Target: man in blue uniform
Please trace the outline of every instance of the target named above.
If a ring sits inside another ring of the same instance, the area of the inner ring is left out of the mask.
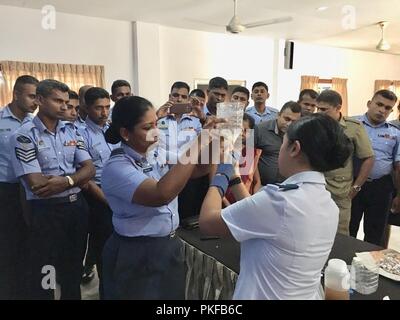
[[[61,287],[61,299],[81,299],[80,284],[82,269],[82,264],[86,242],[87,216],[87,204],[81,195],[79,186],[86,184],[95,175],[95,170],[82,138],[73,126],[60,120],[65,116],[66,105],[69,99],[68,93],[69,89],[66,85],[55,80],[44,80],[39,83],[37,89],[37,99],[39,106],[39,111],[36,117],[30,122],[23,125],[11,138],[10,143],[13,151],[11,160],[16,176],[21,178],[31,210],[31,218],[29,247],[31,255],[32,274],[31,279],[31,299],[54,299],[55,275]]]
[[[274,119],[277,117],[279,111],[277,109],[267,106],[266,107],[266,102],[270,96],[268,86],[263,82],[257,82],[252,86],[252,90],[251,97],[254,102],[254,106],[247,109],[246,112],[255,119],[256,125],[260,124],[259,123]]]
[[[79,128],[84,128],[86,124],[85,125],[85,121],[87,116],[87,109],[85,101],[85,94],[87,90],[94,86],[91,85],[83,85],[79,90],[79,107],[78,111],[77,119],[75,122],[76,127]]]
[[[102,88],[97,87],[93,87],[86,92],[85,97],[88,115],[86,119],[86,125],[85,129],[79,131],[84,139],[88,151],[96,168],[96,173],[94,179],[89,182],[88,187],[84,192],[85,198],[89,206],[89,241],[88,250],[85,263],[85,273],[88,279],[95,263],[97,267],[97,271],[100,281],[99,289],[100,293],[100,298],[103,298],[102,279],[102,268],[101,257],[104,245],[106,241],[113,231],[112,224],[112,212],[108,205],[107,201],[101,188],[101,178],[102,170],[110,155],[115,146],[106,142],[104,134],[109,127],[107,121],[109,117],[110,107],[110,97],[107,91]]]
[[[79,97],[77,93],[71,90],[69,92],[69,101],[67,104],[67,109],[65,112],[64,120],[73,123],[75,126],[76,121],[78,120],[79,104]]]
[[[27,230],[22,211],[20,196],[20,186],[12,168],[11,159],[12,150],[10,146],[10,137],[23,123],[31,121],[32,117],[31,113],[37,108],[36,99],[36,88],[38,83],[37,79],[31,76],[26,75],[17,78],[13,90],[13,99],[11,103],[0,110],[0,201],[2,208],[0,214],[0,300],[11,299],[19,299],[24,298],[25,293],[24,274],[25,265],[26,261],[25,242],[27,234]]]
[[[371,142],[372,148],[375,154],[375,161],[372,169],[365,184],[358,190],[358,194],[353,198],[352,205],[350,225],[350,235],[356,238],[362,216],[364,218],[364,241],[383,246],[383,237],[389,213],[394,190],[393,181],[393,177],[396,185],[396,189],[400,190],[399,186],[400,182],[400,130],[395,126],[386,121],[397,102],[397,97],[393,92],[386,90],[380,90],[374,94],[373,99],[367,103],[368,109],[366,114],[357,118],[364,126]],[[400,197],[398,194],[393,200],[394,207],[400,202]],[[358,172],[360,164],[356,162],[354,171]]]
[[[164,157],[162,149],[165,149],[168,163],[173,165],[177,163],[179,155],[183,154],[185,147],[199,134],[202,129],[202,122],[205,118],[205,114],[201,110],[200,103],[196,114],[192,110],[192,114],[185,114],[177,118],[167,113],[167,114],[158,120],[157,125],[162,137],[160,145],[165,145],[165,148],[160,148],[160,157]],[[189,180],[184,188],[179,195],[178,201],[179,207],[179,214],[182,221],[188,217],[194,216],[199,214],[202,202],[208,189],[208,174],[201,177]],[[166,109],[171,107],[176,103],[189,103],[190,100],[189,96],[190,88],[188,84],[180,81],[173,84],[169,95],[169,101],[159,109],[161,113]],[[197,99],[196,97],[192,97],[191,99]]]

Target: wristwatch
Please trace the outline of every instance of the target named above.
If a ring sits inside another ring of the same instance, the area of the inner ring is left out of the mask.
[[[228,186],[231,187],[235,185],[240,184],[242,181],[240,176],[238,177],[236,177],[229,181],[229,182]]]
[[[67,177],[69,187],[73,187],[75,184],[74,180],[69,176],[66,176],[66,179]]]
[[[352,188],[355,190],[353,191],[360,192],[361,190],[361,186],[357,185],[353,185]]]

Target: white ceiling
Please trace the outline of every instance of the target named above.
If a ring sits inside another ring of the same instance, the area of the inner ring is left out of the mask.
[[[291,15],[294,19],[292,22],[246,30],[242,35],[257,36],[263,36],[311,42],[333,46],[373,51],[381,36],[380,30],[376,23],[382,20],[391,22],[386,31],[386,38],[393,47],[388,53],[400,54],[400,0],[251,0],[239,0],[238,15],[242,23],[246,23]],[[51,4],[60,12],[120,20],[149,22],[168,26],[212,32],[225,32],[225,28],[233,14],[233,0],[79,0],[0,0],[0,5],[6,5],[30,8],[40,9],[45,5]],[[345,30],[342,26],[343,15],[342,8],[346,5],[351,5],[355,7],[356,30]],[[327,10],[321,12],[316,9],[322,6],[328,6]]]

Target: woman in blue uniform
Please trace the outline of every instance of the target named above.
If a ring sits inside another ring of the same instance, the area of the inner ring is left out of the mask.
[[[200,228],[205,234],[223,236],[233,236],[241,245],[241,255],[240,272],[233,299],[318,299],[321,271],[327,260],[333,244],[338,224],[339,211],[325,187],[325,180],[322,172],[332,170],[342,166],[350,156],[350,142],[336,121],[324,115],[314,115],[299,119],[289,127],[280,150],[279,159],[279,171],[287,180],[281,185],[267,185],[251,197],[235,173],[232,164],[220,164],[202,206],[200,217]],[[221,200],[226,191],[229,183],[237,202],[221,211]]]
[[[148,100],[135,96],[121,99],[114,107],[112,115],[112,125],[106,133],[106,141],[114,144],[122,141],[121,148],[114,150],[109,160],[103,169],[101,184],[107,200],[113,212],[113,220],[114,232],[107,242],[103,252],[103,263],[104,295],[105,299],[184,299],[185,278],[182,245],[179,239],[174,236],[179,223],[177,207],[177,196],[190,177],[203,174],[204,167],[189,163],[185,165],[178,163],[168,171],[168,165],[149,160],[158,158],[152,146],[157,140],[157,119],[156,112]],[[198,148],[191,149],[193,158],[197,159],[202,149],[208,147],[209,141],[200,141],[200,135]],[[204,128],[211,128],[219,120],[211,118]]]

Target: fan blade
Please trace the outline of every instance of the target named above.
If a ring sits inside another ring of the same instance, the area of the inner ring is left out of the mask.
[[[281,23],[293,21],[293,18],[291,17],[284,17],[280,18],[272,19],[257,22],[246,24],[243,25],[247,28],[252,28],[269,25]]]

